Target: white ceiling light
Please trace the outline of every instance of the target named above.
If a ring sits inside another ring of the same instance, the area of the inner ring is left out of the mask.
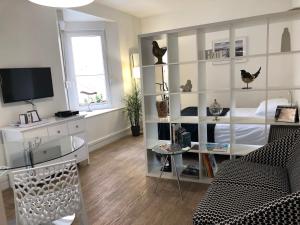
[[[87,5],[93,2],[95,0],[28,0],[31,2],[41,5],[50,7],[65,8],[79,7],[82,6]]]

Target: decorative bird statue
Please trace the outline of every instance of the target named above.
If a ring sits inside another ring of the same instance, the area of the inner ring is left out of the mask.
[[[242,81],[246,83],[247,85],[247,86],[242,88],[243,89],[250,89],[252,88],[248,86],[248,84],[252,82],[257,78],[261,71],[261,66],[258,71],[254,74],[250,74],[250,73],[244,70],[241,70],[241,77]]]
[[[187,80],[187,81],[185,85],[181,85],[180,88],[181,88],[183,92],[191,92],[192,90],[192,85],[191,80]]]
[[[153,47],[152,50],[153,55],[159,60],[154,64],[165,64],[162,60],[162,58],[166,52],[167,51],[167,47],[162,47],[161,49],[156,41],[153,41],[152,44]]]

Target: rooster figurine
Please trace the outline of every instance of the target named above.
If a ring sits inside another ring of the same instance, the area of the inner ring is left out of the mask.
[[[154,64],[165,64],[162,60],[162,58],[166,52],[167,51],[167,47],[162,47],[161,49],[156,41],[153,41],[152,44],[153,47],[152,50],[153,55],[159,60]]]
[[[250,89],[252,88],[248,86],[248,84],[252,82],[257,78],[261,71],[261,66],[258,71],[254,74],[252,74],[244,70],[241,70],[241,77],[242,81],[246,83],[247,85],[247,86],[242,88],[243,89]]]

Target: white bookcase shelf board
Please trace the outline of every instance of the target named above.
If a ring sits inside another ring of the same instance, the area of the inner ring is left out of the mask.
[[[139,35],[144,119],[147,167],[147,175],[157,177],[160,173],[161,166],[160,157],[151,150],[155,145],[171,143],[172,135],[172,124],[180,124],[190,132],[192,137],[192,148],[189,152],[177,157],[181,179],[188,181],[207,183],[211,181],[220,163],[225,160],[243,156],[257,149],[267,142],[270,125],[299,125],[299,123],[292,123],[276,122],[274,118],[275,112],[271,105],[271,99],[287,99],[288,103],[298,104],[300,100],[300,14],[297,10],[283,13],[279,13],[217,23],[147,34]],[[229,111],[216,121],[214,116],[208,116],[208,108],[213,102],[215,98],[221,106]],[[157,60],[152,53],[152,41],[157,41],[160,47],[167,47],[167,51],[163,58],[164,64],[155,64]],[[242,89],[247,86],[241,78],[242,69],[254,75],[261,68],[259,75],[249,85],[250,89]],[[160,118],[157,111],[157,102],[163,99],[168,103],[168,116]],[[286,27],[290,33],[290,50],[282,52],[282,34]],[[183,92],[181,86],[185,84],[189,79],[192,84],[192,92]],[[173,168],[166,172],[165,178],[176,179]],[[265,106],[259,112],[258,107],[264,100]],[[187,169],[196,172],[190,175],[184,174]],[[165,83],[166,88],[162,89],[159,83]],[[211,150],[212,142],[217,146]]]

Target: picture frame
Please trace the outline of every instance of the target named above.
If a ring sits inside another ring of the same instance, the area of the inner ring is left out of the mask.
[[[28,124],[28,119],[27,114],[19,114],[19,121],[21,125]]]
[[[277,106],[275,116],[275,121],[278,122],[296,123],[300,122],[299,121],[299,117],[298,108],[297,106]]]
[[[38,110],[33,110],[26,112],[29,113],[31,116],[31,121],[32,123],[41,121],[41,120],[37,111]]]
[[[214,52],[216,57],[215,59],[225,59],[230,57],[230,43],[229,39],[223,39],[219,40],[214,40],[212,44],[213,47],[212,52]],[[233,57],[243,57],[247,55],[247,37],[237,37],[235,41],[235,56]],[[238,60],[235,61],[238,62],[245,62],[248,60],[245,58]],[[223,64],[228,63],[230,62],[214,62],[214,64]]]

